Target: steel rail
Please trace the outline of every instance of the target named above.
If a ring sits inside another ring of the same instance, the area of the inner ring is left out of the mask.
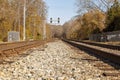
[[[115,53],[117,54],[107,52],[97,49],[90,47],[80,44],[77,44],[81,42],[76,43],[76,41],[72,41],[63,39],[63,41],[64,41],[76,47],[89,52],[98,56],[106,59],[115,63],[120,64],[120,54],[119,53]]]
[[[28,49],[42,45],[48,42],[50,42],[54,40],[52,39],[48,40],[42,40],[28,41],[22,41],[18,42],[6,43],[1,43],[0,46],[0,57],[4,58],[3,57],[3,56],[7,56],[17,54],[21,54],[22,52],[27,50]]]
[[[91,45],[97,46],[110,49],[116,50],[120,50],[120,46],[118,45],[113,45],[100,43],[96,42],[92,42],[84,41],[72,40],[74,41],[83,43]]]

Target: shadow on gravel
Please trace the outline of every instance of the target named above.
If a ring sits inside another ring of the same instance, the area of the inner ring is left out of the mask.
[[[100,56],[92,52],[88,51],[87,50],[80,47],[77,47],[81,50],[82,50],[92,56],[94,56],[98,58],[100,60],[107,64],[112,66],[113,67],[118,70],[120,70],[120,64],[117,64],[111,61],[108,61],[110,60],[103,58],[105,57],[100,57]]]
[[[11,64],[18,60],[20,60],[20,57],[26,57],[31,53],[34,51],[31,49],[27,51],[27,52],[19,54],[16,56],[7,57],[3,59],[0,60],[0,64]],[[14,58],[17,57],[17,59]]]
[[[89,55],[97,57],[100,61],[102,61],[107,64],[112,66],[113,67],[117,70],[120,70],[120,64],[117,64],[111,61],[110,61],[107,59],[103,57],[101,57],[98,55],[90,51],[89,51],[86,49],[80,46],[73,44],[72,44],[68,42],[66,42],[73,46],[78,48],[83,51],[89,54]],[[92,62],[97,61],[99,60],[95,60],[89,59],[90,60],[86,59],[82,59],[81,60],[92,61],[90,62],[94,61]],[[79,59],[77,59],[79,60],[81,59]]]
[[[11,64],[15,62],[13,61],[8,61],[2,60],[4,61],[0,61],[0,64]]]
[[[25,53],[27,54],[19,54],[20,57],[25,57],[29,55],[29,53]]]
[[[13,56],[2,58],[0,60],[0,65],[3,64],[11,64],[21,59],[21,58],[29,56],[29,55],[35,51],[45,51],[45,48],[49,47],[47,46],[49,45],[44,45],[39,48],[34,49],[34,48],[29,49],[25,52],[22,52],[16,55],[17,56]],[[15,57],[16,57],[16,58],[15,59]]]

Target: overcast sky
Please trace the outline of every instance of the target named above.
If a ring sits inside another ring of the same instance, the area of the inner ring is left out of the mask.
[[[76,0],[44,0],[46,3],[48,7],[48,21],[49,23],[49,19],[52,18],[55,20],[57,20],[57,19],[59,16],[61,20],[61,24],[62,24],[67,21],[71,19],[72,17],[76,15],[76,11],[75,6],[76,8],[75,3]]]

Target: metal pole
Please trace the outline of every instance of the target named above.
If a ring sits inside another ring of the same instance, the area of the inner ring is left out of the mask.
[[[19,33],[20,35],[20,1],[18,4],[18,21]]]
[[[43,40],[47,39],[46,38],[46,20],[43,20]]]
[[[26,31],[25,33],[26,29],[26,25],[25,27],[26,23],[26,0],[24,0],[24,4],[23,13],[23,40],[26,40]]]
[[[27,6],[26,5],[26,0],[24,0],[24,1],[23,14],[23,40],[26,40],[26,13],[27,7],[28,7],[36,0],[32,0],[30,4]]]
[[[35,16],[34,18],[33,21],[34,19],[33,24],[34,22],[33,31],[33,40],[35,40]]]

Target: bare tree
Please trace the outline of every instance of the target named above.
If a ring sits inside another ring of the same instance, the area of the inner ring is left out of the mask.
[[[105,12],[107,10],[111,7],[111,4],[112,6],[115,0],[77,0],[78,12],[78,13],[82,14],[91,10],[91,9],[95,9],[96,10],[97,9],[103,12]]]

